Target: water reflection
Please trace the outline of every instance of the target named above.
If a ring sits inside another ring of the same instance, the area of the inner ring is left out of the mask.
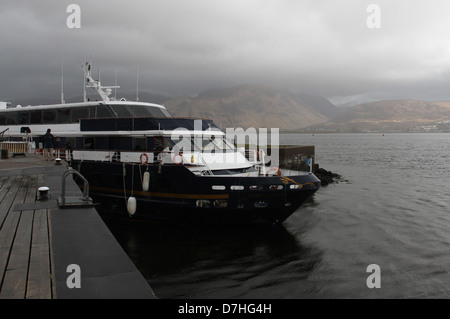
[[[306,280],[321,260],[322,252],[316,248],[302,245],[299,240],[282,226],[240,227],[212,227],[178,226],[138,221],[127,219],[108,218],[103,216],[109,228],[140,271],[149,282],[159,298],[287,298],[304,297],[315,293],[318,288]]]

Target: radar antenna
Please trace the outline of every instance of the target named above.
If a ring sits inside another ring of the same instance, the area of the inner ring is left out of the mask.
[[[91,75],[92,65],[91,67],[91,62],[85,62],[85,63],[82,68],[84,73],[85,79],[87,83],[85,83],[85,87],[87,88],[91,88],[97,91],[97,92],[100,96],[104,102],[108,102],[112,99],[108,96],[112,94],[112,89],[120,88],[120,86],[102,86],[100,80],[94,80]],[[84,102],[87,102],[85,93],[84,96]]]

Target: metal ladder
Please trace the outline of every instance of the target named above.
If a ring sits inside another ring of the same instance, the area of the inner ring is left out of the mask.
[[[58,199],[58,206],[61,208],[89,207],[94,206],[93,200],[89,196],[89,184],[87,180],[77,171],[69,166],[69,169],[64,173],[62,178],[61,195]],[[83,193],[83,197],[66,197],[66,178],[70,175],[74,175],[74,174],[81,178],[84,183]]]

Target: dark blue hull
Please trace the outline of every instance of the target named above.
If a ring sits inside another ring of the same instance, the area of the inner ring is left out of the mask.
[[[161,168],[155,165],[128,165],[124,167],[122,163],[74,162],[73,167],[78,170],[90,183],[90,196],[99,203],[98,210],[102,212],[127,214],[127,199],[131,196],[135,197],[137,202],[136,211],[132,218],[141,219],[148,219],[173,223],[204,224],[218,224],[281,223],[293,213],[312,195],[320,188],[320,180],[312,174],[300,172],[294,176],[247,177],[229,176],[199,176],[195,175],[182,165],[166,165]],[[150,172],[149,190],[144,191],[142,184],[144,171]]]

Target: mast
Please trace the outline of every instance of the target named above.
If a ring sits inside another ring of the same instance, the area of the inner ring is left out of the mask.
[[[64,97],[64,62],[62,57],[62,66],[61,83],[61,104],[65,104]]]
[[[137,81],[136,96],[136,101],[139,101],[139,66],[137,69]]]
[[[118,71],[116,67],[115,77],[115,81],[114,96],[114,100],[117,100],[117,79]]]
[[[116,88],[121,88],[118,86],[102,86],[100,80],[94,80],[91,75],[91,69],[92,71],[91,62],[86,62],[83,68],[84,73],[87,83],[84,88],[92,88],[97,91],[98,95],[99,94],[103,101],[108,102],[111,100],[108,96],[112,93],[111,89]],[[86,103],[86,98],[85,89],[84,91],[84,99]]]
[[[85,84],[86,80],[86,76],[83,76],[83,102],[86,102],[86,82]]]

